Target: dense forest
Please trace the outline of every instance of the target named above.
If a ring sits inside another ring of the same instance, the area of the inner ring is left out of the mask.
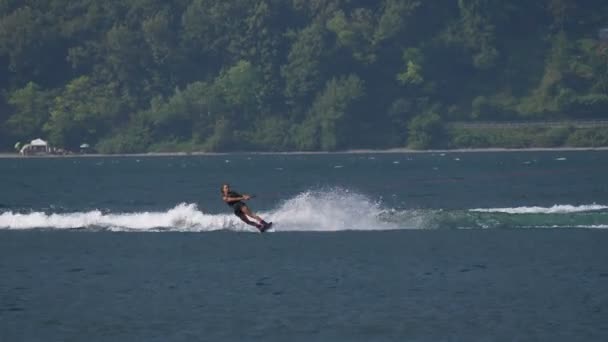
[[[160,151],[245,151],[338,150],[360,148],[473,146],[485,137],[448,128],[451,122],[608,119],[608,36],[601,28],[608,27],[608,3],[604,0],[436,0],[229,0],[0,0],[0,150],[11,150],[14,142],[43,137],[56,146],[74,150],[84,142],[105,153]],[[567,137],[574,130],[568,127],[547,133]],[[594,132],[600,139],[608,139],[606,132]]]

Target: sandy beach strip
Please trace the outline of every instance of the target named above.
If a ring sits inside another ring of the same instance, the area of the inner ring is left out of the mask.
[[[280,152],[258,151],[209,152],[158,152],[127,154],[78,154],[56,155],[51,154],[45,155],[37,155],[23,156],[17,153],[0,153],[0,158],[5,159],[21,159],[62,158],[83,158],[116,157],[166,157],[189,156],[212,156],[242,154],[283,155],[351,154],[410,154],[433,153],[471,153],[512,152],[549,152],[553,151],[558,152],[589,151],[607,151],[608,147],[572,147],[540,148],[486,148],[464,149],[444,149],[422,150],[416,150],[405,148],[379,149],[357,149],[338,151],[290,151]]]

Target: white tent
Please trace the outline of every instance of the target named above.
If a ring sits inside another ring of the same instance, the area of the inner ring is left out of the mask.
[[[21,149],[20,152],[22,155],[41,154],[46,154],[50,152],[50,150],[49,146],[47,142],[39,138],[32,140],[29,144],[25,144]]]
[[[49,144],[45,141],[39,138],[31,141],[30,144],[32,146],[43,147],[47,147],[48,145]]]

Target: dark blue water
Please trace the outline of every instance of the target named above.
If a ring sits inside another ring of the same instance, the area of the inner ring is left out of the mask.
[[[19,159],[0,159],[0,341],[240,341],[244,340],[401,341],[605,341],[608,337],[608,219],[607,152],[532,152],[506,153],[270,155],[232,155],[199,157]],[[239,191],[257,194],[250,207],[277,224],[271,233],[260,234],[241,223],[219,197],[219,186],[227,180]]]

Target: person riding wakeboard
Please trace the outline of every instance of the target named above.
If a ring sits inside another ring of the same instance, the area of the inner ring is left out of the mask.
[[[245,194],[241,195],[239,192],[231,191],[230,184],[223,184],[221,188],[221,192],[223,201],[229,205],[234,210],[234,214],[238,217],[244,222],[250,225],[254,226],[260,230],[260,232],[264,232],[272,226],[272,222],[267,222],[265,221],[254,213],[251,210],[243,201],[249,200],[252,196]],[[252,221],[250,218],[254,218],[257,222]]]

